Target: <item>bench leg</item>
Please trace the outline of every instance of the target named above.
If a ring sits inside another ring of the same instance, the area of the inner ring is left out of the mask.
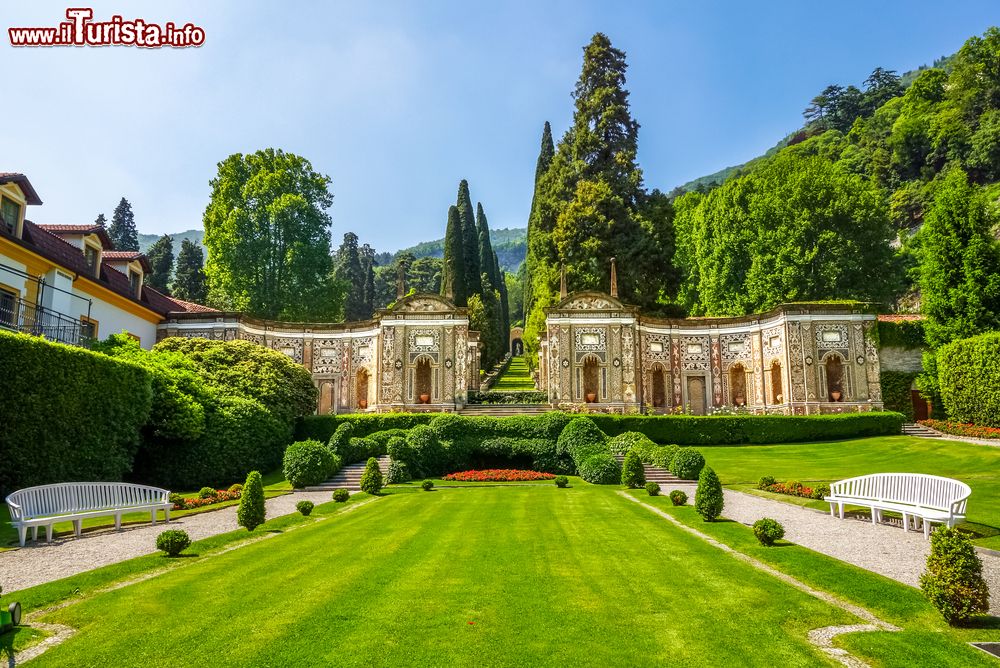
[[[164,509],[165,522],[169,524],[170,518],[170,510],[171,509],[168,508]]]
[[[871,516],[873,525],[877,526],[878,522],[878,511],[875,507],[871,507]]]
[[[155,509],[151,511],[151,523],[152,525],[156,525],[157,521],[157,514]]]
[[[839,503],[839,517],[842,521],[844,518],[844,505],[843,503]]]
[[[38,535],[38,526],[36,525],[37,526],[32,526],[32,540],[37,543]]]
[[[116,513],[115,516],[115,529],[119,531],[121,530],[121,513]]]
[[[80,537],[82,530],[82,520],[73,520],[74,529],[74,533],[76,537]]]
[[[925,539],[929,539],[930,528],[930,524],[931,524],[928,520],[924,518],[923,521],[923,527],[924,535]]]
[[[910,517],[906,512],[902,513],[903,523],[904,532],[909,532],[910,526]]]
[[[829,502],[830,508],[830,513],[832,517],[836,517],[835,506],[835,502]]]
[[[46,542],[50,543],[52,539],[53,535],[53,524],[48,524],[46,527]]]
[[[17,528],[18,531],[19,543],[21,547],[24,547],[25,545],[27,530],[28,527],[22,525]],[[36,532],[37,535],[37,529]]]

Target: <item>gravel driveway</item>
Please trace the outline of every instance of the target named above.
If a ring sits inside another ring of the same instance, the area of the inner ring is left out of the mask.
[[[41,539],[35,544],[29,540],[24,548],[0,552],[0,584],[5,594],[136,557],[156,552],[155,537],[166,528],[185,530],[193,541],[238,529],[236,515],[238,506],[234,505],[223,509],[186,516],[153,526],[149,524],[126,526],[120,533],[112,529],[85,533],[78,539],[71,533],[48,544]],[[271,518],[295,512],[295,504],[301,500],[310,500],[317,504],[330,500],[330,492],[295,492],[266,500],[267,517]]]

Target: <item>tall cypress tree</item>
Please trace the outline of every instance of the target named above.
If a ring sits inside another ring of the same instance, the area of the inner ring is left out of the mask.
[[[364,279],[363,286],[363,297],[365,312],[365,318],[370,318],[374,315],[375,295],[375,274],[374,269],[376,265],[375,256],[375,250],[367,243],[360,248],[360,254]]]
[[[444,254],[442,271],[441,294],[450,299],[458,306],[467,306],[469,295],[467,291],[464,237],[462,225],[457,206],[450,206],[448,213],[448,219],[444,245]]]
[[[204,258],[201,246],[188,239],[183,239],[177,258],[176,267],[172,289],[172,295],[176,298],[196,303],[203,304],[207,297],[207,286],[205,274],[203,268]]]
[[[477,202],[477,208],[476,223],[477,229],[479,266],[480,270],[488,276],[491,285],[497,286],[497,277],[495,257],[492,246],[490,236],[490,232],[482,204]]]
[[[145,284],[161,292],[167,292],[174,261],[173,248],[173,239],[168,235],[163,235],[151,246],[146,254],[151,266],[152,271],[145,276]]]
[[[349,232],[344,234],[343,241],[337,253],[334,275],[335,279],[343,283],[347,290],[344,311],[344,316],[346,321],[366,320],[364,292],[365,276],[363,271],[358,244],[358,238],[356,234]]]
[[[525,262],[526,263],[525,280],[523,288],[525,308],[530,308],[532,290],[531,285],[531,279],[536,261],[535,256],[530,242],[533,237],[532,230],[536,216],[536,202],[538,195],[538,186],[542,176],[546,173],[550,166],[555,152],[550,123],[546,121],[544,125],[539,154],[537,159],[532,198],[527,227],[527,246]]]
[[[480,266],[479,257],[479,238],[468,183],[464,178],[460,183],[456,205],[462,227],[465,267],[466,295],[470,296],[473,294],[482,292],[481,279],[480,275],[483,270]]]
[[[111,225],[106,229],[116,250],[127,251],[139,251],[138,235],[133,212],[130,203],[123,196],[114,210]]]

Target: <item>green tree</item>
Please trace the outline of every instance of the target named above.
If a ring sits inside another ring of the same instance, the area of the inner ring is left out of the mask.
[[[442,269],[441,294],[450,299],[458,306],[466,306],[470,295],[467,290],[464,238],[462,224],[457,207],[453,205],[449,208],[447,225],[444,246],[444,255]]]
[[[865,111],[869,115],[891,99],[903,95],[904,89],[896,72],[892,70],[888,70],[877,66],[865,81],[864,100]]]
[[[622,467],[621,484],[630,488],[641,488],[645,483],[645,473],[643,463],[638,453],[634,450],[630,449],[625,455]]]
[[[982,561],[970,539],[954,528],[940,526],[931,535],[931,551],[927,559],[926,569],[920,578],[921,589],[950,625],[963,625],[976,615],[989,614],[989,587],[982,574]]]
[[[130,203],[123,196],[114,211],[111,224],[107,227],[108,234],[116,250],[127,251],[139,251],[138,235],[133,212]]]
[[[162,235],[149,249],[146,254],[151,266],[152,271],[145,276],[145,284],[161,292],[167,293],[174,262],[173,247],[173,239],[168,235]]]
[[[293,154],[268,148],[249,155],[233,154],[219,164],[217,177],[211,181],[211,199],[204,216],[205,244],[209,251],[206,267],[211,302],[219,306],[248,312],[261,317],[291,320],[318,321],[334,319],[340,314],[344,295],[332,278],[332,261],[330,253],[330,218],[326,211],[332,203],[329,177],[315,172],[308,160]]]
[[[188,239],[182,239],[181,248],[178,254],[172,287],[172,295],[176,298],[200,304],[205,302],[207,298],[207,283],[203,267],[204,262],[202,249],[200,245]]]
[[[955,166],[946,173],[943,183],[936,191],[933,205],[927,214],[925,224],[921,232],[921,262],[920,283],[922,294],[922,310],[927,319],[925,330],[928,343],[934,348],[953,340],[1000,328],[1000,248],[991,231],[996,221],[990,216],[983,192],[968,182],[965,172]]]
[[[497,259],[492,247],[488,222],[481,203],[477,203],[476,222],[479,265],[481,272],[487,275],[491,284],[495,286],[498,284],[497,263]]]
[[[364,318],[368,319],[374,315],[375,301],[375,283],[374,270],[376,266],[375,251],[369,244],[364,244],[359,251],[364,279],[362,290],[364,306]]]
[[[106,217],[103,213],[99,213],[95,221],[96,226],[105,227],[107,223]]]
[[[535,224],[539,182],[550,166],[555,152],[550,123],[546,121],[544,125],[539,154],[537,159],[532,198],[527,227],[526,257],[524,262],[525,270],[522,279],[523,310],[530,308],[532,301],[532,286],[531,277],[538,261],[533,251],[530,241],[533,237],[532,230]]]
[[[468,183],[464,178],[459,185],[456,205],[462,229],[465,268],[466,294],[470,296],[476,293],[481,293],[482,289],[480,273],[486,270],[480,266],[479,236],[476,224]]]
[[[345,286],[347,290],[344,305],[344,319],[349,322],[363,320],[371,316],[369,311],[366,315],[365,285],[367,276],[363,266],[358,245],[358,236],[352,232],[344,233],[343,241],[337,252],[334,275],[335,279]]]
[[[377,458],[371,457],[367,461],[360,483],[360,490],[372,495],[378,495],[383,487],[383,476],[380,469]]]
[[[695,508],[705,521],[712,522],[720,516],[724,507],[724,498],[721,483],[717,475],[711,467],[705,466],[700,472],[696,489]]]
[[[238,525],[244,527],[251,532],[266,521],[266,510],[262,479],[260,471],[251,471],[248,475],[244,484],[237,513]]]

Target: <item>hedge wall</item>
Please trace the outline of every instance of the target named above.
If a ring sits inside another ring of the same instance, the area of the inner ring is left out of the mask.
[[[880,375],[883,402],[887,410],[898,412],[904,415],[908,421],[913,421],[914,417],[913,406],[911,396],[911,388],[914,380],[921,372],[908,372],[883,370]]]
[[[809,416],[695,416],[679,415],[657,416],[630,416],[595,414],[587,415],[606,435],[613,436],[629,431],[641,432],[656,442],[684,445],[722,445],[748,443],[777,443],[898,434],[905,419],[903,415],[893,412]],[[461,439],[473,444],[489,438],[556,439],[573,415],[554,411],[541,415],[502,417],[468,417],[451,414],[357,414],[310,416],[300,421],[297,433],[298,440],[313,438],[326,442],[340,423],[350,422],[355,425],[355,437],[393,428],[408,428],[417,424],[427,424],[439,415],[444,419],[437,428],[443,431],[442,439]]]
[[[920,349],[926,347],[923,321],[917,320],[906,320],[902,321],[879,321],[877,327],[879,347],[895,347],[907,349]]]
[[[955,421],[1000,428],[1000,333],[989,333],[974,337],[958,340],[941,347],[937,353],[937,367],[939,390],[948,417]]]
[[[7,403],[0,422],[0,495],[28,486],[66,481],[99,480],[119,481],[130,469],[139,442],[140,430],[149,418],[151,407],[151,382],[149,374],[140,366],[86,350],[48,342],[40,338],[0,331],[0,394]]]

